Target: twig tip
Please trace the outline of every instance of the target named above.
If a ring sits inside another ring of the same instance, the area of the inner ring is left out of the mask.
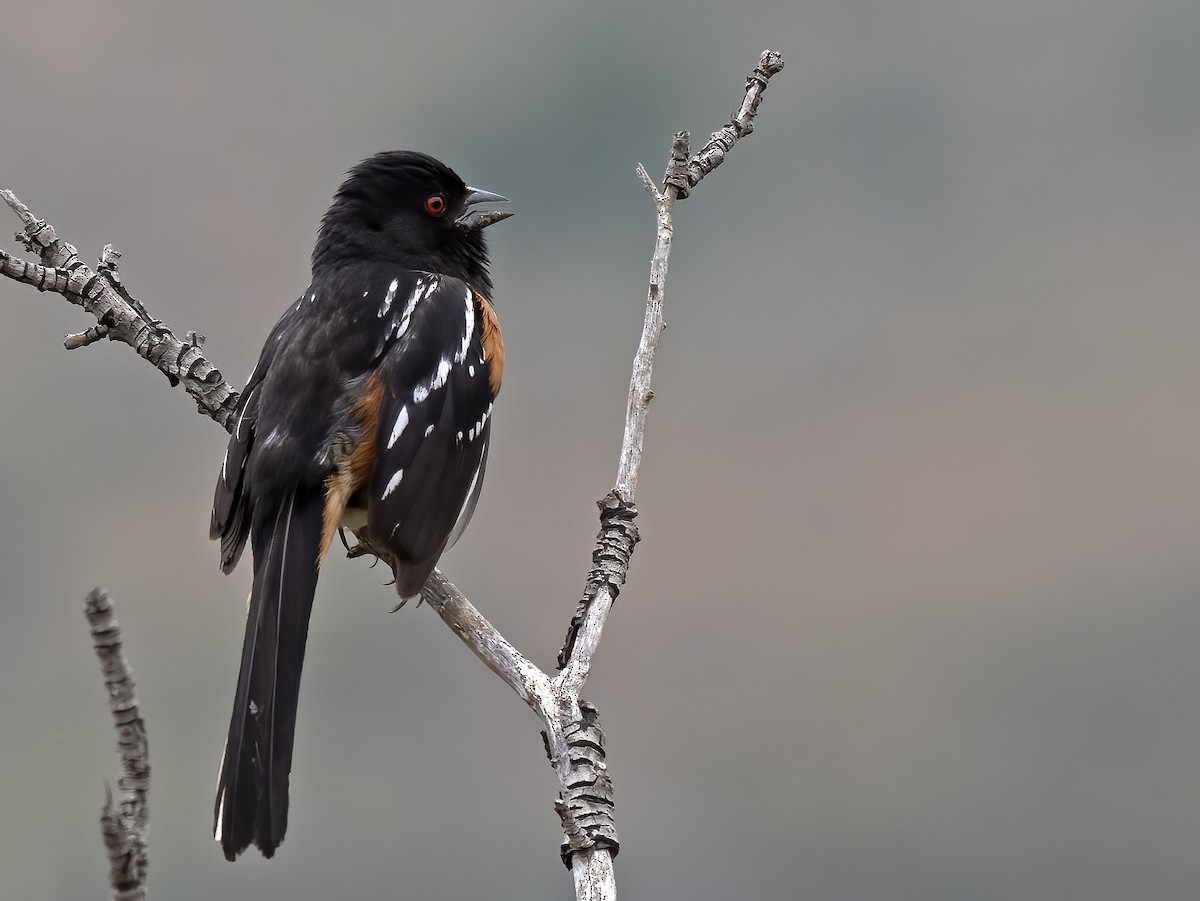
[[[643,185],[646,190],[656,202],[660,199],[660,193],[657,187],[643,165],[640,162],[637,167],[637,173]]]
[[[784,61],[781,53],[777,51],[768,50],[764,50],[760,58],[759,67],[768,77],[776,74],[784,68]]]
[[[27,206],[11,191],[7,189],[0,189],[0,196],[4,201],[17,215],[26,226],[35,221],[35,218]],[[22,236],[18,233],[18,240]]]

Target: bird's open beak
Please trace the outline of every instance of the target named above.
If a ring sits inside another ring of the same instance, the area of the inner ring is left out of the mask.
[[[458,226],[469,231],[481,229],[514,215],[511,211],[483,211],[471,209],[475,204],[486,203],[509,202],[507,197],[491,192],[468,186],[465,201],[468,210],[455,221]]]

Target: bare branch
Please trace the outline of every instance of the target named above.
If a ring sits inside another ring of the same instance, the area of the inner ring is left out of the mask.
[[[725,156],[737,141],[753,131],[755,118],[769,79],[784,68],[782,54],[768,50],[761,55],[758,65],[747,79],[746,93],[741,106],[728,125],[711,135],[709,142],[688,164],[688,189],[693,188],[707,175],[724,161]],[[683,189],[678,196],[686,198],[688,191]]]
[[[126,343],[163,373],[173,385],[181,384],[196,401],[200,410],[228,429],[237,403],[237,391],[223,377],[219,370],[200,352],[200,341],[181,341],[160,321],[150,317],[143,306],[129,294],[120,281],[115,263],[120,255],[107,246],[95,272],[84,264],[73,246],[58,239],[54,229],[34,215],[11,191],[2,190],[0,196],[22,220],[25,229],[16,235],[29,251],[38,253],[41,264],[21,260],[0,249],[0,274],[43,291],[57,293],[95,317],[99,325],[79,335],[69,336],[65,343],[68,349],[84,346],[104,337]]]
[[[120,629],[107,594],[101,588],[95,588],[87,595],[85,608],[95,651],[99,659],[117,736],[123,774],[118,779],[119,803],[114,807],[111,789],[106,784],[106,799],[101,818],[101,828],[110,865],[110,880],[114,901],[143,901],[148,867],[147,846],[149,823],[148,795],[150,774],[147,733],[139,711],[133,674],[123,654]]]
[[[611,789],[603,759],[603,739],[593,707],[578,704],[604,625],[626,577],[633,550],[638,540],[635,499],[650,400],[654,358],[665,323],[663,313],[669,259],[674,234],[673,211],[675,200],[683,197],[724,159],[724,155],[740,137],[750,133],[767,80],[784,67],[781,55],[766,50],[748,82],[743,104],[729,126],[714,134],[701,153],[689,161],[689,136],[685,130],[675,134],[661,192],[655,187],[643,165],[638,166],[638,176],[655,203],[657,227],[656,242],[652,257],[643,330],[632,368],[625,428],[615,487],[600,503],[601,525],[584,594],[571,621],[559,658],[560,674],[554,681],[555,693],[568,702],[575,723],[595,717],[596,733],[589,745],[599,753],[586,772],[602,775],[604,783]],[[590,784],[583,811],[577,811],[561,801],[558,807],[567,837],[564,854],[576,849],[579,833],[586,833],[593,847],[571,857],[578,898],[616,899],[611,859],[619,848],[613,823],[611,791],[595,791]],[[589,777],[577,768],[559,774],[570,798],[570,786]],[[589,828],[579,826],[586,817]]]
[[[644,187],[653,199],[658,197],[658,189],[652,178],[648,173],[643,165],[639,163],[637,166],[636,171]]]
[[[715,133],[702,151],[689,160],[689,137],[686,131],[678,132],[674,137],[661,192],[654,184],[644,166],[638,164],[637,175],[655,203],[657,225],[656,244],[652,257],[642,336],[634,360],[627,405],[627,416],[614,492],[601,501],[601,526],[592,560],[606,562],[600,579],[596,568],[590,573],[584,595],[572,619],[565,642],[558,659],[562,679],[581,689],[608,614],[627,575],[630,558],[638,536],[632,521],[637,514],[634,505],[649,406],[653,396],[651,384],[655,354],[665,323],[663,312],[669,259],[674,234],[673,211],[676,199],[688,196],[688,191],[717,166],[739,138],[750,133],[768,80],[784,68],[781,54],[768,50],[761,55],[759,64],[749,78],[743,104],[729,125]],[[624,512],[620,517],[612,514],[618,508]]]
[[[665,327],[662,307],[673,232],[673,206],[680,184],[686,182],[689,137],[687,131],[680,131],[674,137],[662,191],[652,190],[651,196],[655,204],[657,225],[656,243],[651,262],[643,332],[634,360],[627,406],[627,414],[615,488],[616,492],[631,504],[635,500],[648,408],[653,395],[650,389],[654,360],[660,335]],[[639,165],[642,174],[645,168]]]
[[[108,336],[109,332],[108,326],[98,325],[87,328],[84,332],[68,335],[64,340],[64,347],[68,350],[80,349],[98,341]]]
[[[639,535],[635,522],[638,510],[614,489],[599,502],[601,527],[593,553],[593,567],[588,576],[584,593],[570,625],[567,640],[557,659],[564,685],[570,685],[578,693],[590,670],[591,659],[598,645],[604,622],[625,580],[630,560]]]
[[[552,706],[550,679],[503,637],[454,585],[436,568],[422,589],[422,600],[430,605],[458,637],[495,673],[507,684],[537,713]]]

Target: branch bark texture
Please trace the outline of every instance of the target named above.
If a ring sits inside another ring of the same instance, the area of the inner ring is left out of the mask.
[[[693,157],[686,130],[675,134],[662,187],[658,187],[640,164],[637,171],[656,208],[656,242],[651,260],[644,326],[633,364],[622,444],[614,488],[599,502],[601,524],[583,594],[570,623],[554,676],[542,671],[501,635],[447,578],[436,570],[422,590],[422,597],[484,664],[510,686],[543,721],[545,749],[561,786],[555,806],[563,826],[562,860],[572,869],[578,901],[616,901],[612,859],[619,849],[603,735],[596,707],[580,699],[608,616],[625,581],[638,536],[635,501],[650,401],[654,358],[664,326],[663,306],[674,227],[673,207],[721,163],[738,140],[751,133],[767,82],[784,67],[780,54],[766,50],[748,79],[740,109]],[[229,430],[238,395],[201,351],[202,339],[191,332],[183,342],[127,293],[117,274],[117,253],[106,247],[95,272],[82,263],[74,247],[58,239],[53,228],[35,217],[10,191],[0,195],[22,220],[25,229],[16,236],[41,262],[28,262],[0,251],[0,274],[45,291],[56,292],[94,315],[98,324],[66,340],[67,349],[82,348],[103,338],[124,341],[192,395],[201,411]],[[145,785],[136,767],[122,776],[121,787]],[[351,554],[387,554],[361,540]],[[145,810],[144,786],[141,795],[130,795],[130,811]],[[144,830],[135,861],[145,877]],[[95,604],[108,604],[101,592]],[[141,730],[134,703],[132,716]]]
[[[122,772],[118,780],[118,796],[115,806],[111,790],[106,785],[106,798],[101,817],[101,829],[110,865],[110,882],[113,901],[145,901],[148,863],[147,848],[149,824],[148,796],[150,775],[147,732],[139,711],[133,674],[123,653],[120,629],[106,591],[95,587],[86,597],[85,611],[102,674],[117,735]]]
[[[196,401],[200,411],[228,429],[239,394],[202,352],[203,336],[189,331],[182,341],[160,321],[150,317],[143,306],[128,293],[118,275],[119,253],[107,245],[94,271],[83,262],[74,246],[59,239],[54,228],[36,217],[11,191],[0,190],[0,198],[16,213],[25,227],[15,235],[28,251],[38,253],[39,263],[19,259],[0,249],[0,274],[43,291],[57,293],[94,316],[98,324],[79,334],[66,337],[65,348],[76,350],[103,338],[126,343],[163,373],[173,386],[181,384]]]

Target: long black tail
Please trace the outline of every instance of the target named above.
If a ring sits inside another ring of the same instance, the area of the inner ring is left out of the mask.
[[[214,831],[227,859],[232,860],[253,842],[269,859],[282,840],[287,827],[288,791],[300,681],[311,609],[317,580],[319,548],[322,528],[323,498],[320,490],[300,488],[274,511],[254,521],[251,531],[254,571],[242,658],[229,732],[217,790]]]

